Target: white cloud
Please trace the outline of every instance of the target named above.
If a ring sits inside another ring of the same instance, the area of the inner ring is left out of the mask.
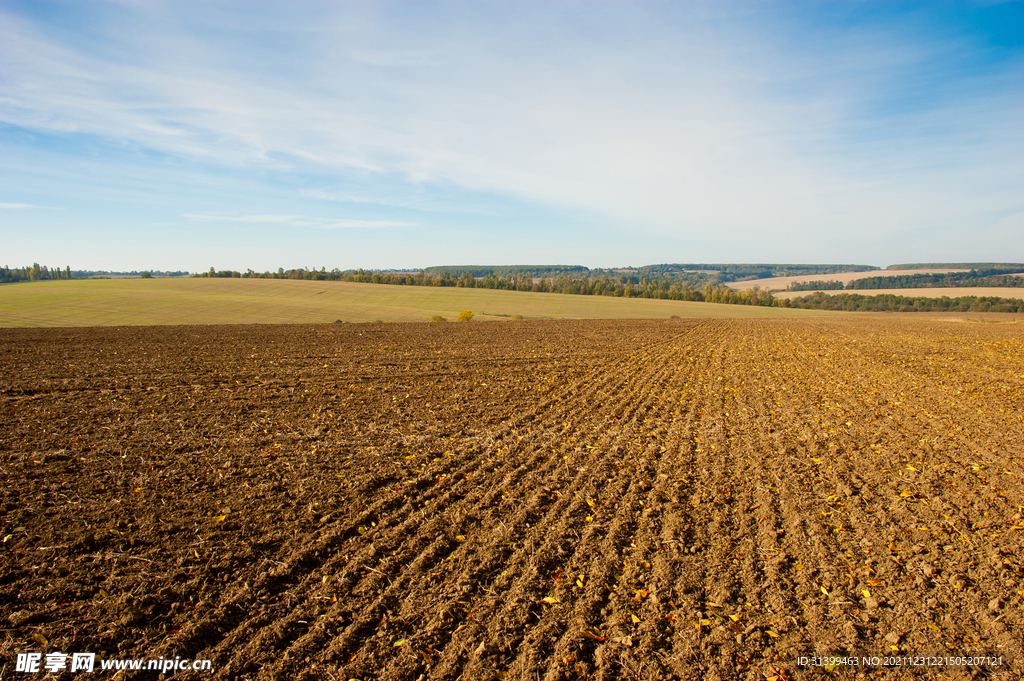
[[[37,208],[37,206],[31,204],[13,203],[0,203],[0,209],[16,209]]]

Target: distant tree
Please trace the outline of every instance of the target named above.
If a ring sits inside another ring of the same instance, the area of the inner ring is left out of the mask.
[[[140,277],[144,279],[148,279],[152,277],[152,275],[151,271],[144,271],[140,272]]]
[[[457,318],[457,321],[462,322],[468,322],[472,320],[474,316],[474,312],[467,310],[460,312]]]

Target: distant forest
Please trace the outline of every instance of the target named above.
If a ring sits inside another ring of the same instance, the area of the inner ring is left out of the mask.
[[[721,283],[774,277],[871,271],[880,269],[874,266],[850,264],[799,265],[795,264],[748,264],[690,263],[686,264],[660,264],[635,267],[603,269],[575,265],[539,266],[443,266],[428,267],[424,270],[428,275],[437,276],[446,273],[459,277],[467,273],[479,278],[491,275],[501,277],[522,275],[538,278],[551,278],[564,274],[576,278],[625,277],[634,284],[644,279],[655,281],[675,281],[697,283]]]
[[[882,289],[936,288],[959,287],[995,287],[1024,288],[1024,276],[1011,276],[1015,273],[1024,272],[1024,267],[1018,268],[994,268],[964,272],[867,277],[853,280],[845,284],[837,281],[792,282],[786,290],[793,291]]]
[[[929,263],[895,264],[886,267],[887,270],[935,269],[963,269],[968,270],[972,269],[976,270],[1001,269],[1016,272],[1024,271],[1024,263]]]
[[[613,280],[621,284],[642,285],[648,282],[688,285],[697,288],[704,286],[779,276],[788,276],[873,271],[880,269],[872,266],[849,264],[800,265],[792,264],[730,264],[692,263],[688,264],[661,264],[636,267],[601,269],[577,265],[453,266],[434,266],[414,271],[373,270],[279,269],[275,272],[258,273],[252,270],[241,272],[211,268],[209,272],[193,275],[199,277],[242,277],[326,280],[363,281],[368,276],[378,275],[389,283],[412,285],[463,286],[495,288],[507,288],[513,280],[517,291],[523,279],[538,281],[567,277],[571,281],[592,281]],[[501,280],[505,285],[497,286],[490,284],[495,280]],[[416,279],[413,283],[407,281],[410,276]],[[487,284],[471,283],[485,280]]]
[[[103,271],[71,270],[69,266],[64,268],[50,268],[37,262],[31,265],[18,268],[10,268],[6,266],[0,268],[0,283],[8,283],[55,280],[107,277],[131,277],[136,276],[144,278],[155,277],[167,277],[188,276],[190,272],[184,271],[143,271],[119,272]]]
[[[10,268],[6,266],[0,268],[0,283],[12,283],[16,282],[61,279],[68,279],[73,278],[73,274],[69,266],[65,269],[55,268],[50,268],[34,263],[33,265],[20,268]]]
[[[867,295],[842,293],[830,295],[821,292],[788,300],[775,300],[776,306],[791,308],[822,310],[880,312],[919,312],[942,311],[965,312],[1024,312],[1024,300],[991,296],[979,297],[973,296],[950,298],[911,297],[892,294]]]

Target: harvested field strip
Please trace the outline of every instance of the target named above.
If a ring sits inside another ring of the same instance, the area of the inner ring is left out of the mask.
[[[1024,342],[1014,326],[866,319],[531,323],[515,325],[427,325],[5,331],[0,338],[3,431],[5,555],[2,610],[17,650],[33,645],[33,631],[65,650],[73,638],[110,656],[211,658],[216,678],[682,678],[770,676],[786,669],[797,651],[941,652],[981,646],[1019,655],[1022,523]]]

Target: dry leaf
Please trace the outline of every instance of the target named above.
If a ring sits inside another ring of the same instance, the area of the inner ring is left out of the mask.
[[[587,638],[593,641],[600,642],[604,642],[606,638],[595,631],[585,629],[582,634]]]
[[[559,598],[550,596],[548,596],[541,599],[542,602],[552,605],[557,604],[561,602]]]
[[[33,636],[34,640],[41,646],[45,647],[49,645],[47,638],[43,635],[39,633],[34,633]]]
[[[642,621],[635,615],[631,615],[631,619],[633,624],[638,624]]]
[[[778,638],[779,634],[775,632],[770,630],[766,630],[766,632],[770,637],[774,638]]]

